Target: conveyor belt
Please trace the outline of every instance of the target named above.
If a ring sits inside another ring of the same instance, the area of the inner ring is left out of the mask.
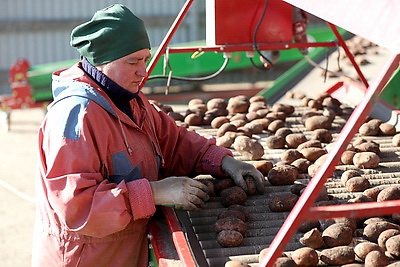
[[[225,209],[220,202],[219,196],[211,198],[204,210],[195,212],[176,211],[178,217],[186,234],[195,259],[199,266],[224,266],[225,262],[236,259],[247,263],[252,266],[256,266],[258,262],[258,255],[261,250],[268,247],[289,213],[285,212],[273,212],[268,208],[268,203],[271,196],[285,192],[290,192],[290,186],[271,186],[267,181],[266,191],[264,195],[249,196],[244,205],[250,213],[250,219],[247,223],[248,228],[244,241],[240,247],[223,248],[217,243],[214,225],[218,214]],[[380,144],[381,156],[381,163],[378,168],[363,170],[365,176],[370,182],[372,186],[400,184],[400,148],[391,146],[392,136],[375,136],[373,137],[362,137],[366,139],[372,139]],[[343,203],[361,194],[361,192],[348,192],[341,182],[340,177],[344,170],[357,168],[352,165],[338,165],[332,176],[325,184],[329,195],[338,202]],[[310,139],[311,132],[306,130],[301,121],[301,116],[310,108],[299,106],[295,106],[295,112],[286,119],[286,127],[291,128],[293,132],[302,132]],[[263,144],[265,151],[263,159],[271,160],[276,163],[280,161],[280,156],[285,149],[268,149],[265,145],[264,139],[273,133],[265,133],[252,136]],[[334,142],[353,109],[347,109],[340,117],[336,116],[331,129]],[[297,241],[304,233],[298,232],[287,245],[286,249],[288,253],[303,246]],[[195,131],[216,136],[216,130],[208,126],[192,127]],[[309,175],[304,173],[298,181],[306,184],[309,180]],[[236,158],[241,159],[240,153],[233,151]]]

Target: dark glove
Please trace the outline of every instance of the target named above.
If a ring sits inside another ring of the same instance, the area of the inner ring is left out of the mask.
[[[244,179],[245,176],[251,176],[254,180],[256,184],[257,190],[260,194],[264,194],[265,191],[264,186],[265,179],[263,175],[252,165],[248,163],[237,160],[230,156],[225,156],[222,161],[222,170],[234,180],[235,184],[239,186],[248,192],[246,183]]]
[[[150,183],[152,188],[155,205],[161,205],[168,206],[181,209],[192,210],[199,210],[205,201],[209,200],[209,195],[205,192],[206,186],[202,183],[187,177],[169,177],[158,181]]]

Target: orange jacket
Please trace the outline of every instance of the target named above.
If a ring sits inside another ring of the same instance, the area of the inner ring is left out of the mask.
[[[220,167],[223,156],[231,154],[230,150],[215,146],[215,139],[201,136],[182,127],[178,127],[169,116],[150,104],[142,92],[131,102],[135,122],[118,109],[96,83],[87,76],[77,64],[67,70],[56,72],[53,76],[53,91],[54,99],[42,124],[39,133],[39,154],[38,173],[36,181],[37,213],[34,233],[32,265],[38,266],[148,266],[146,231],[148,220],[156,211],[149,182],[169,176],[194,176],[200,174],[210,174],[214,176],[224,176]]]

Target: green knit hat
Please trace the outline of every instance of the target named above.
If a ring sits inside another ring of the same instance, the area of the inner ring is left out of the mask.
[[[137,17],[126,7],[119,4],[115,4],[96,12],[91,20],[75,27],[72,31],[71,36],[71,46],[76,47],[81,56],[85,57],[89,62],[95,66],[107,63],[143,49],[150,48],[150,43],[143,21]]]

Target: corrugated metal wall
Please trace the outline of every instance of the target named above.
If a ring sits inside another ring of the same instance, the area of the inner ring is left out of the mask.
[[[90,20],[95,11],[115,3],[116,0],[2,0],[0,11],[0,94],[7,78],[8,68],[20,57],[27,58],[32,65],[38,65],[78,58],[77,51],[69,46],[71,28],[84,21]],[[120,0],[117,2],[127,6],[139,17],[145,21],[152,47],[158,46],[185,2],[185,0]],[[197,40],[205,38],[204,25],[200,25],[204,20],[204,1],[195,1],[188,15],[170,43],[178,43]]]

